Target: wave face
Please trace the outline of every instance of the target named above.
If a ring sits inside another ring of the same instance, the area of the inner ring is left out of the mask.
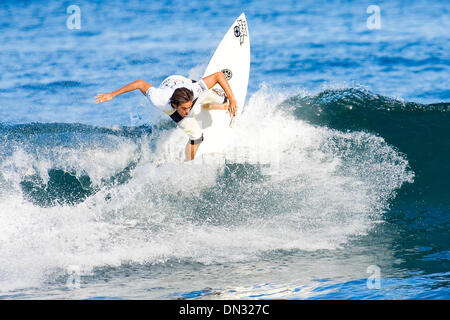
[[[310,252],[339,249],[356,237],[366,235],[381,220],[399,191],[408,185],[416,193],[416,174],[425,168],[413,168],[411,164],[406,142],[396,143],[416,136],[417,126],[408,131],[391,129],[386,119],[409,127],[425,114],[446,116],[447,106],[437,105],[435,111],[426,111],[424,106],[409,103],[404,111],[402,103],[387,103],[388,99],[355,89],[325,91],[316,96],[289,97],[263,86],[249,101],[232,141],[218,161],[205,161],[186,164],[181,161],[185,142],[184,134],[168,122],[152,127],[124,127],[112,129],[76,124],[1,125],[0,192],[0,280],[3,289],[36,286],[59,279],[71,265],[82,266],[86,272],[106,266],[119,266],[124,263],[155,264],[173,260],[207,264],[246,261],[277,250],[300,250]],[[395,106],[392,111],[384,109],[383,105]]]
[[[448,205],[448,197],[444,194],[448,192],[447,182],[450,177],[450,168],[445,164],[450,155],[450,149],[448,144],[450,140],[450,131],[448,127],[450,120],[450,103],[421,104],[403,101],[379,95],[362,88],[347,88],[345,89],[330,89],[313,96],[296,96],[288,99],[281,104],[285,107],[291,107],[296,118],[304,120],[316,126],[323,126],[343,131],[363,131],[382,137],[385,141],[408,159],[409,165],[415,174],[414,185],[405,186],[400,200],[418,202],[433,203],[437,205]]]

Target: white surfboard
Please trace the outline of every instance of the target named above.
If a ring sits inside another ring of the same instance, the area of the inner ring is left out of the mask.
[[[219,71],[224,73],[229,83],[237,102],[237,110],[235,119],[232,119],[227,111],[223,110],[209,110],[202,107],[202,104],[212,103],[217,104],[223,103],[224,96],[216,93],[224,93],[219,84],[209,90],[200,97],[191,112],[196,119],[203,131],[204,139],[197,152],[196,158],[203,154],[222,153],[228,143],[233,132],[233,128],[237,125],[244,106],[248,84],[250,68],[250,38],[245,15],[243,12],[234,22],[221,41],[214,53],[204,73],[203,78]]]

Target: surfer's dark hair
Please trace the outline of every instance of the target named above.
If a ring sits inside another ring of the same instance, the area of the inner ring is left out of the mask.
[[[183,87],[181,88],[177,88],[170,99],[170,103],[174,109],[175,108],[179,106],[179,105],[189,101],[192,101],[194,96],[193,91],[187,88]]]

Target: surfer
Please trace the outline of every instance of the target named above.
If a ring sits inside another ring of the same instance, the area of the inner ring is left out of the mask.
[[[189,115],[192,107],[201,94],[219,83],[225,93],[222,103],[211,103],[201,105],[205,108],[220,110],[228,110],[230,116],[234,117],[237,109],[237,103],[230,86],[225,76],[222,72],[217,72],[203,78],[198,82],[178,75],[171,76],[165,79],[159,87],[155,87],[148,83],[142,80],[136,80],[113,92],[96,95],[96,103],[104,102],[108,101],[121,94],[138,89],[148,98],[151,104],[171,117],[184,132],[190,137],[185,149],[186,161],[193,160],[200,144],[203,140],[203,134],[200,127],[194,117]],[[216,94],[221,94],[216,90]]]

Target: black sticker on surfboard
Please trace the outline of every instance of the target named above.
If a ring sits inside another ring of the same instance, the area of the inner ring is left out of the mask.
[[[240,30],[239,26],[235,26],[234,29],[234,33],[235,37],[240,37]]]
[[[232,71],[229,69],[224,69],[220,71],[225,75],[225,76],[228,81],[232,78]]]
[[[247,34],[247,30],[246,21],[244,20],[239,19],[237,20],[237,24],[234,28],[234,33],[235,37],[239,37],[240,39],[240,45],[242,45],[246,39],[244,38],[248,36]]]

